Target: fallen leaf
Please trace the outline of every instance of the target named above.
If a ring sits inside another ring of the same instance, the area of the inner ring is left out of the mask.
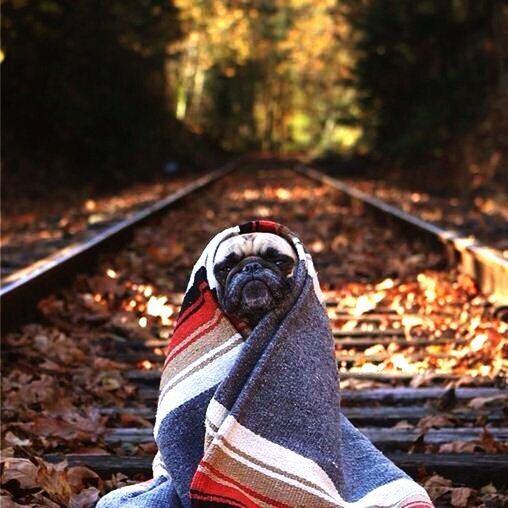
[[[493,494],[497,492],[497,490],[495,486],[491,483],[487,484],[489,485],[486,485],[480,489],[480,493],[483,494]]]
[[[67,467],[67,463],[63,462],[53,465],[39,459],[39,466],[37,472],[37,482],[44,490],[51,500],[63,505],[67,506],[73,493],[72,489],[65,476],[65,470]]]
[[[439,453],[473,453],[478,450],[478,444],[474,441],[455,441],[443,444],[439,446]]]
[[[151,428],[153,426],[151,422],[141,416],[129,413],[125,413],[120,415],[120,422],[122,426],[127,427],[135,427],[139,426],[147,428]]]
[[[431,415],[420,419],[417,425],[420,428],[424,431],[431,428],[451,427],[455,425],[456,420],[444,414],[439,414],[437,415]]]
[[[486,397],[480,397],[474,398],[469,402],[469,406],[473,409],[477,411],[487,408],[493,409],[494,408],[506,408],[508,405],[508,395],[498,395],[500,396]]]
[[[73,491],[77,493],[90,486],[97,488],[102,488],[102,481],[100,477],[94,471],[87,467],[83,466],[74,466],[70,467],[66,470],[66,478]]]
[[[414,425],[410,423],[406,420],[402,420],[393,426],[393,428],[400,429],[410,429],[414,428]]]
[[[435,502],[441,497],[446,494],[450,493],[452,490],[452,481],[436,474],[434,474],[429,478],[425,481],[424,486],[430,497]]]
[[[9,458],[3,462],[3,467],[1,477],[2,486],[8,482],[13,480],[17,481],[21,489],[30,489],[38,486],[38,482],[37,475],[38,469],[36,465],[28,459],[20,458]]]
[[[468,506],[468,501],[472,493],[472,489],[465,487],[461,488],[455,488],[452,490],[451,501],[451,505],[456,508],[464,508]]]
[[[100,496],[99,490],[93,487],[88,488],[83,490],[77,494],[74,494],[70,499],[69,504],[69,508],[89,508],[95,506]]]
[[[9,431],[5,434],[4,439],[5,443],[9,445],[10,446],[30,446],[33,442],[29,439],[22,439],[17,436],[13,433]]]

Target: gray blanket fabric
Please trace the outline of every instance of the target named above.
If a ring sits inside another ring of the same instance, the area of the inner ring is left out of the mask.
[[[311,258],[295,235],[281,225],[268,221],[254,221],[222,231],[207,246],[193,270],[174,334],[170,342],[163,372],[154,434],[159,450],[153,462],[153,480],[114,491],[99,501],[98,508],[133,507],[348,507],[352,508],[375,507],[428,508],[433,506],[426,492],[380,452],[341,414],[339,401],[338,378],[331,332]],[[258,231],[276,233],[290,241],[299,255],[294,275],[294,291],[282,306],[267,314],[248,335],[244,336],[218,304],[213,266],[213,258],[219,244],[230,236]]]

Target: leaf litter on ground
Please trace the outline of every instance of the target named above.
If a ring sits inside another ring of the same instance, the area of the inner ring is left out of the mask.
[[[120,360],[137,351],[136,344],[156,344],[149,348],[156,357],[164,358],[164,345],[171,335],[190,270],[209,239],[222,228],[256,218],[271,218],[287,225],[300,236],[313,255],[325,296],[338,304],[328,309],[333,328],[348,331],[373,326],[363,319],[371,313],[387,311],[400,318],[396,324],[384,315],[376,325],[380,329],[399,326],[408,341],[416,346],[402,347],[397,341],[364,349],[336,349],[338,359],[347,354],[355,356],[353,362],[338,362],[342,372],[379,372],[386,370],[411,374],[411,386],[440,386],[433,373],[442,372],[456,376],[447,386],[490,386],[501,383],[506,371],[506,324],[493,317],[488,300],[480,294],[472,280],[447,268],[443,256],[415,239],[407,239],[359,209],[350,207],[338,191],[283,170],[263,170],[245,175],[234,174],[194,196],[189,197],[163,217],[136,231],[134,240],[117,254],[105,256],[93,274],[78,276],[70,286],[39,302],[40,320],[4,337],[2,380],[3,408],[2,449],[2,502],[51,506],[92,506],[99,494],[135,480],[119,475],[104,481],[88,468],[75,469],[64,463],[49,465],[41,457],[48,452],[98,454],[123,452],[118,446],[104,441],[109,427],[149,427],[151,422],[139,417],[104,415],[100,409],[141,405],[136,387],[127,381],[126,373],[133,368],[158,369],[160,363],[139,356],[134,360]],[[444,478],[445,486],[433,486],[432,476],[426,480],[435,499],[450,498],[459,507],[467,497],[468,506],[480,506],[484,498],[495,499],[506,493],[474,491],[468,494]],[[436,410],[434,420],[420,423],[422,431],[440,423],[457,423],[446,404]],[[387,385],[379,380],[345,379],[341,383],[342,388],[359,389]],[[133,447],[131,454],[154,454],[153,443]],[[480,438],[480,445],[492,452],[501,451],[487,437]],[[471,402],[472,410],[495,402]],[[422,349],[415,344],[424,338],[429,343]],[[353,319],[344,319],[345,312]]]

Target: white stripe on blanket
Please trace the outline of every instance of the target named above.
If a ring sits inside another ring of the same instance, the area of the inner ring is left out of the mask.
[[[242,337],[240,333],[235,333],[225,342],[221,344],[217,347],[209,351],[195,360],[176,375],[169,379],[166,384],[167,388],[160,393],[159,398],[163,398],[170,389],[169,387],[171,386],[171,390],[175,388],[175,384],[179,380],[187,375],[191,371],[210,359],[221,351],[227,349],[236,341]]]
[[[163,394],[162,393],[158,403],[156,419],[154,427],[154,437],[157,439],[160,426],[165,417],[171,412],[186,402],[218,384],[227,376],[243,346],[243,342],[217,358],[209,364],[198,370],[193,374]],[[217,349],[209,352],[206,356],[213,354]],[[236,334],[229,341],[237,340]],[[204,357],[198,361],[202,362]],[[221,347],[225,347],[224,343]]]
[[[301,477],[301,472],[305,471],[306,479],[318,486],[329,495],[332,500],[340,497],[333,483],[326,473],[315,462],[258,435],[240,424],[233,416],[228,415],[216,435],[225,438],[227,442],[242,452],[265,464],[286,472],[294,476]],[[303,489],[308,490],[306,486],[298,485]],[[289,483],[288,478],[283,479]]]
[[[225,407],[213,398],[212,398],[208,406],[206,413],[206,417],[210,422],[213,425],[217,428],[220,427],[227,416],[229,412]]]
[[[228,237],[239,234],[240,230],[239,226],[235,226],[226,229],[214,237],[203,251],[194,266],[188,283],[186,293],[193,284],[195,276],[197,272],[201,267],[205,266],[207,274],[207,278],[210,288],[213,289],[218,285],[213,271],[213,259],[216,251],[220,243]]]
[[[228,448],[219,440],[215,440],[213,444],[219,447],[223,452],[251,469],[258,471],[267,476],[276,479],[310,493],[330,503],[333,503],[337,500],[323,492],[312,487],[297,480],[271,470],[251,461],[244,457],[239,455],[232,450]],[[280,471],[284,469],[283,464],[278,464],[277,467]],[[249,449],[249,455],[254,455]],[[229,438],[227,441],[230,442]]]
[[[152,462],[152,472],[154,479],[158,477],[162,476],[169,479],[170,477],[169,473],[166,468],[161,455],[160,451],[157,451],[157,452]]]
[[[367,508],[375,506],[381,508],[403,506],[406,499],[413,498],[419,489],[423,500],[429,499],[424,489],[416,485],[414,481],[404,478],[398,479],[376,488],[357,501],[349,502],[342,498],[325,471],[313,461],[256,434],[240,424],[234,417],[228,416],[217,434],[225,438],[227,442],[242,452],[267,465],[284,471],[294,476],[301,477],[302,472],[305,472],[305,479],[315,484],[325,491],[329,497],[324,497],[322,493],[313,489],[306,485],[284,476],[280,476],[272,471],[268,471],[236,454],[214,440],[214,444],[218,444],[224,452],[250,467],[274,478],[278,478],[289,484],[297,485],[300,489],[305,490],[334,503],[343,508]],[[406,490],[407,496],[401,497]]]

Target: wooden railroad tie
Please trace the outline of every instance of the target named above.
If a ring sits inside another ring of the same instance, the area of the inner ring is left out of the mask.
[[[404,388],[400,387],[342,391],[342,412],[380,449],[401,468],[418,480],[423,471],[440,474],[461,484],[479,487],[491,482],[498,487],[506,486],[508,475],[508,453],[489,454],[484,452],[468,453],[419,453],[422,446],[433,445],[437,447],[449,443],[480,443],[485,434],[499,442],[508,442],[507,408],[508,394],[506,389],[488,387],[447,389],[441,388]],[[105,477],[118,472],[131,476],[150,477],[152,457],[147,455],[128,455],[139,451],[139,445],[145,445],[153,442],[152,427],[110,428],[104,438],[105,444],[118,447],[124,455],[65,455],[70,465],[78,464],[87,465]],[[123,415],[130,414],[153,421],[155,416],[157,388],[143,385],[148,376],[143,375],[136,402],[143,404],[138,407],[104,408],[101,413],[108,416],[112,422]],[[459,426],[423,429],[412,425],[422,418],[434,414],[444,414]],[[474,399],[489,399],[495,406],[475,409],[468,404]],[[44,457],[50,461],[58,461],[65,457],[58,454],[51,454]],[[451,403],[457,407],[444,411],[438,406]],[[392,427],[405,419],[407,426]],[[418,453],[410,453],[416,444]],[[152,375],[148,379],[152,382],[156,376]]]

